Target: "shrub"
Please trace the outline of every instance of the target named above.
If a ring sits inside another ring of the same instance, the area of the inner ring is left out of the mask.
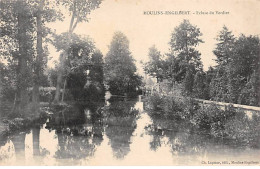
[[[191,119],[196,113],[200,107],[198,102],[192,98],[185,98],[183,103],[184,109],[182,115],[184,119]]]
[[[153,95],[148,97],[148,105],[146,108],[150,109],[152,114],[153,113],[154,113],[166,116],[173,119],[190,119],[197,110],[199,108],[198,103],[191,98],[186,98],[182,96],[180,97],[176,97],[171,95],[165,96],[158,93],[156,93]]]
[[[260,117],[256,115],[253,115],[251,120],[243,111],[238,111],[234,117],[234,118],[228,120],[224,126],[224,134],[225,132],[227,138],[235,139],[238,143],[243,143],[248,144],[251,146],[255,146],[259,147],[260,135]]]
[[[146,107],[148,109],[154,111],[158,111],[163,109],[161,108],[163,104],[164,99],[163,98],[159,93],[155,93],[155,94],[148,97],[148,103]]]
[[[224,132],[226,122],[230,119],[234,117],[236,113],[235,109],[231,106],[227,106],[225,109],[225,110],[220,109],[217,105],[213,104],[209,104],[211,105],[206,105],[199,108],[198,110],[194,115],[192,119],[192,121],[194,125],[200,127],[198,128],[209,130],[210,134],[216,137],[223,137],[225,133]]]
[[[16,118],[12,120],[10,120],[8,121],[9,129],[10,131],[14,131],[26,129],[30,126],[31,122],[31,120],[27,118],[26,119],[22,118]]]
[[[260,117],[254,114],[251,119],[246,115],[244,111],[240,110],[238,111],[231,105],[225,107],[225,110],[222,110],[215,105],[216,104],[212,104],[200,108],[194,115],[192,119],[193,124],[199,128],[208,130],[210,135],[216,137],[220,137],[228,139],[232,139],[239,143],[243,143],[248,144],[252,146],[259,146],[260,134]]]
[[[150,113],[157,118],[159,116],[164,117],[168,119],[175,120],[182,120],[187,126],[191,125],[196,128],[200,131],[205,132],[210,135],[214,137],[218,137],[228,139],[232,139],[238,143],[245,143],[248,145],[256,147],[260,147],[260,118],[258,115],[254,114],[251,119],[246,115],[244,111],[235,109],[233,105],[229,105],[222,109],[214,103],[207,105],[201,105],[195,100],[191,98],[167,96],[161,95],[157,93],[148,97],[148,108],[150,108]],[[176,123],[176,121],[172,121],[172,123]]]
[[[178,98],[170,96],[166,96],[163,103],[163,109],[167,116],[177,119],[188,119],[192,116],[194,111],[195,111],[195,103],[193,100],[193,99],[181,97]]]
[[[220,111],[217,107],[216,105],[212,104],[209,106],[205,106],[201,107],[197,113],[193,116],[192,123],[200,128],[206,129],[210,129],[211,126],[210,125],[212,122],[212,120],[210,116],[211,116],[211,113],[216,114]]]

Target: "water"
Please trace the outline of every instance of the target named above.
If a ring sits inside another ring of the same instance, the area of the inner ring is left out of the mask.
[[[113,98],[102,103],[92,103],[88,105],[74,105],[61,112],[57,113],[58,111],[42,126],[37,126],[31,129],[27,132],[21,132],[15,135],[9,136],[4,144],[0,148],[0,165],[203,165],[215,162],[222,162],[227,165],[232,165],[232,161],[241,162],[258,162],[258,164],[252,163],[251,164],[259,165],[260,159],[260,150],[256,148],[251,148],[247,145],[235,146],[232,142],[221,139],[215,139],[202,132],[195,132],[190,126],[160,117],[152,116],[144,108],[144,104],[140,99],[130,100],[123,98]]]

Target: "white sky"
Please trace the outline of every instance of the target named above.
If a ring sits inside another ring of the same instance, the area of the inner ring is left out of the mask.
[[[93,11],[89,17],[92,19],[87,23],[82,23],[75,29],[75,33],[83,35],[89,35],[95,42],[97,48],[100,49],[104,56],[106,55],[110,42],[115,31],[121,31],[127,36],[130,42],[130,50],[134,58],[135,58],[140,72],[140,60],[147,61],[148,59],[148,49],[154,44],[163,53],[167,52],[169,48],[170,35],[174,28],[180,24],[183,19],[189,19],[192,25],[197,25],[203,34],[202,38],[205,42],[198,47],[198,50],[202,53],[201,57],[205,71],[209,66],[214,65],[214,62],[215,57],[212,52],[217,42],[215,39],[218,33],[222,28],[224,24],[237,36],[242,33],[246,35],[260,35],[260,1],[256,0],[220,0],[216,1],[208,0],[104,0],[100,6],[100,8]],[[183,15],[144,15],[143,11],[157,11],[155,10],[165,11],[170,10],[168,11],[190,10],[192,13],[198,11],[226,11],[230,13],[229,15],[191,15],[187,16]],[[57,33],[66,32],[69,26],[69,16],[64,22],[57,22],[49,25],[51,28],[56,29]],[[57,59],[58,55],[53,48],[50,51],[53,59],[49,61],[48,65],[53,66],[53,60]]]

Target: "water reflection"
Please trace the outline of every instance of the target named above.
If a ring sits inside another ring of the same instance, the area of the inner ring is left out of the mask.
[[[107,137],[109,138],[111,146],[113,151],[113,155],[117,158],[122,159],[129,153],[130,149],[131,140],[130,139],[136,127],[136,117],[138,113],[138,112],[134,107],[136,103],[136,101],[119,101],[111,97],[110,102],[110,106],[106,107],[104,111],[106,128],[105,127]]]
[[[13,143],[16,157],[16,160],[20,162],[20,161],[24,161],[25,155],[25,139],[26,133],[24,132],[22,132],[16,135],[13,135],[10,139],[12,142]]]
[[[33,155],[35,156],[39,156],[40,154],[40,143],[39,145],[40,141],[40,126],[36,126],[32,129],[33,141]]]
[[[58,147],[54,157],[58,159],[68,159],[75,160],[87,158],[93,156],[96,150],[96,147],[100,145],[103,139],[103,133],[104,129],[103,126],[101,113],[102,109],[101,108],[104,103],[87,103],[89,104],[79,105],[79,104],[68,107],[64,110],[58,113],[58,116],[54,117],[47,123],[47,127],[51,130],[55,130],[58,140]],[[62,123],[58,120],[63,120],[63,125],[59,125]]]
[[[143,109],[143,102],[137,99],[130,100],[125,98],[107,96],[107,99],[102,102],[92,102],[70,105],[64,108],[58,107],[52,109],[54,115],[42,126],[35,126],[28,132],[21,132],[1,139],[0,152],[0,165],[118,165],[201,165],[201,161],[216,160],[259,160],[260,149],[252,149],[246,146],[235,146],[231,140],[220,139],[215,139],[211,137],[204,132],[196,129],[182,121],[177,121],[169,118],[151,114]]]
[[[258,150],[254,150],[250,148],[246,145],[240,145],[234,144],[234,140],[230,140],[222,138],[214,138],[207,134],[205,131],[201,130],[195,129],[184,121],[176,121],[172,119],[165,117],[161,117],[154,115],[150,115],[151,123],[145,127],[147,134],[151,136],[150,145],[150,150],[156,151],[164,146],[168,147],[173,159],[175,159],[175,164],[180,165],[193,165],[195,164],[200,165],[200,161],[224,161],[228,159],[237,160],[250,160],[250,158],[256,160],[260,159],[255,157],[251,154],[260,153],[259,148]]]

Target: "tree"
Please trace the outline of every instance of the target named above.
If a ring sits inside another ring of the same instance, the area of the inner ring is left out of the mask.
[[[259,83],[260,85],[259,73],[258,73],[255,71],[251,76],[249,82],[247,82],[245,86],[243,88],[239,96],[238,101],[239,104],[244,104],[254,106],[258,106],[260,105],[259,102],[260,97],[259,96],[259,88],[260,90]]]
[[[165,68],[165,63],[162,57],[163,57],[158,49],[157,49],[154,44],[150,49],[149,47],[149,62],[145,63],[144,67],[144,71],[148,74],[152,76],[157,78],[157,80],[159,79],[163,79],[165,76],[166,71]]]
[[[109,50],[106,57],[105,58],[105,77],[106,81],[109,86],[109,89],[112,94],[129,94],[132,92],[136,92],[132,90],[137,87],[139,83],[135,83],[140,80],[140,78],[136,78],[135,71],[136,73],[136,67],[134,63],[134,60],[129,50],[129,41],[125,35],[121,32],[115,32],[115,33],[112,40],[110,44]]]
[[[259,38],[251,35],[247,37],[242,34],[239,38],[235,38],[231,31],[230,32],[226,26],[224,26],[222,32],[221,30],[217,38],[219,42],[215,50],[213,51],[217,58],[216,60],[217,64],[215,71],[215,75],[212,79],[210,86],[210,91],[212,99],[219,101],[223,101],[227,102],[245,104],[256,105],[258,104],[256,100],[258,99],[257,89],[259,85],[259,82],[257,77],[260,63],[259,60]],[[255,94],[252,93],[255,92]]]
[[[57,8],[57,4],[55,1],[51,2],[43,0],[36,0],[33,5],[34,7],[34,15],[36,18],[36,33],[37,31],[36,40],[36,57],[34,63],[34,82],[32,96],[32,101],[35,106],[39,103],[39,87],[41,84],[40,82],[44,75],[43,74],[44,69],[46,64],[46,59],[48,51],[46,45],[44,50],[43,42],[44,43],[48,41],[47,35],[51,33],[50,30],[44,25],[48,22],[53,22],[57,20],[62,20],[62,15],[59,10],[55,9],[56,6]]]
[[[58,70],[58,74],[57,83],[54,101],[52,102],[56,103],[59,102],[61,85],[63,73],[64,73],[64,61],[65,63],[68,56],[69,45],[71,44],[71,37],[73,32],[77,26],[79,22],[87,22],[88,20],[88,16],[92,10],[98,8],[102,0],[64,0],[60,2],[63,5],[67,8],[71,17],[70,22],[68,33],[68,40],[66,44],[65,42],[65,47],[63,51],[63,54],[60,55],[60,65]]]
[[[259,38],[251,36],[247,37],[243,35],[236,39],[232,33],[225,25],[222,31],[221,30],[217,38],[219,42],[215,50],[213,51],[217,58],[216,60],[217,64],[216,69],[216,75],[213,79],[211,85],[211,95],[214,100],[236,103],[241,102],[241,91],[245,92],[246,88],[248,88],[248,85],[253,73],[257,68],[259,64],[258,60],[259,54]]]
[[[54,45],[58,51],[64,51],[67,47],[69,45],[67,52],[68,55],[66,61],[65,61],[59,63],[63,63],[62,68],[62,79],[64,79],[64,84],[68,83],[68,87],[71,91],[73,93],[74,99],[79,99],[77,98],[85,99],[82,97],[87,96],[86,91],[83,91],[85,84],[87,86],[86,81],[89,85],[90,81],[87,77],[88,76],[90,77],[91,81],[96,82],[98,78],[98,80],[103,82],[103,76],[96,72],[97,70],[102,72],[103,68],[102,61],[102,54],[95,51],[95,47],[93,42],[87,37],[83,37],[73,33],[70,37],[71,39],[70,44],[66,44],[68,40],[69,33],[63,33],[60,35],[55,36]],[[86,70],[90,70],[90,74],[86,75]],[[62,96],[63,101],[65,89]],[[64,58],[63,56],[59,58]],[[78,95],[79,97],[75,96]]]
[[[31,78],[32,72],[31,73],[32,58],[34,57],[33,40],[33,33],[35,30],[34,26],[33,13],[32,7],[30,1],[0,1],[1,13],[1,42],[3,45],[1,49],[1,55],[11,63],[16,66],[16,98],[13,111],[16,112],[21,113],[26,106],[29,100],[28,93],[27,89],[31,82]]]
[[[2,96],[2,101],[5,100],[5,101],[9,101],[13,102],[14,98],[15,98],[16,88],[16,71],[14,70],[18,69],[14,66],[12,65],[7,65],[0,63],[0,73],[1,79],[0,79],[2,86],[1,86],[2,88],[0,92],[1,93],[0,100]]]
[[[100,50],[96,50],[93,54],[91,58],[92,67],[89,75],[91,80],[94,81],[99,82],[97,83],[103,84],[104,75],[103,68],[104,65],[103,56]]]
[[[254,36],[250,36],[246,37],[245,35],[241,35],[237,40],[235,43],[234,48],[234,53],[230,67],[232,74],[232,80],[233,84],[231,90],[234,96],[235,102],[237,102],[241,104],[258,105],[259,96],[258,91],[260,82],[258,77],[260,76],[259,71],[260,62],[259,58],[260,52],[259,54],[260,41],[258,37]],[[249,94],[247,97],[245,95]]]
[[[169,77],[172,83],[172,85],[176,82],[178,82],[182,80],[179,78],[183,76],[177,73],[182,73],[184,72],[180,72],[179,60],[177,60],[173,52],[169,53],[166,53],[167,57],[165,61],[164,67],[166,70],[166,76],[167,80]]]
[[[217,69],[216,67],[216,72],[215,77],[211,80],[210,87],[210,98],[211,98],[216,101],[220,101],[227,102],[229,101],[229,92],[227,86],[227,84],[229,80],[226,72],[224,68],[222,67],[218,67]]]
[[[44,51],[43,43],[48,38],[45,38],[50,31],[44,25],[45,22],[50,22],[56,20],[60,15],[54,9],[55,3],[43,1],[35,0],[37,1],[29,0],[9,0],[5,1],[1,1],[1,33],[0,40],[3,45],[1,49],[1,54],[8,62],[8,67],[15,67],[8,70],[12,71],[16,68],[15,78],[16,76],[16,93],[14,109],[17,112],[19,112],[27,106],[29,99],[27,88],[34,85],[33,96],[33,106],[39,101],[39,85],[42,78],[44,66],[46,62],[46,48]],[[35,40],[37,40],[36,44],[36,50],[35,47]],[[38,34],[35,37],[35,32]]]
[[[227,27],[224,25],[222,30],[219,33],[218,37],[215,39],[218,41],[216,49],[213,52],[216,56],[217,57],[216,62],[217,62],[219,66],[226,66],[230,61],[231,63],[232,55],[232,50],[234,46],[235,38],[231,31],[229,31]]]
[[[3,75],[3,70],[5,66],[3,66],[5,65],[0,62],[0,102],[2,100],[3,94],[3,78],[4,80],[2,73]]]
[[[103,56],[101,52],[99,50],[95,50],[95,51],[92,55],[90,60],[91,62],[90,70],[89,73],[89,77],[87,80],[87,82],[84,87],[87,92],[86,94],[88,97],[88,99],[93,99],[97,100],[104,97],[105,95],[104,78],[104,74],[103,70],[104,66]]]
[[[210,86],[211,96],[214,100],[228,102],[231,100],[231,94],[232,84],[231,85],[232,81],[230,78],[232,78],[230,66],[232,62],[232,58],[235,40],[235,38],[231,31],[230,32],[226,26],[224,26],[222,30],[220,32],[216,39],[219,41],[216,48],[213,52],[216,56],[217,57],[216,61],[218,65],[216,67],[216,76],[214,77]]]
[[[192,93],[194,81],[194,76],[192,72],[188,69],[186,73],[185,77],[183,81],[184,89],[185,90],[184,93],[188,95],[191,95]]]
[[[38,9],[36,13],[36,22],[37,28],[36,26],[37,36],[37,54],[35,67],[35,74],[33,90],[32,99],[33,105],[35,105],[36,106],[39,102],[39,94],[40,78],[42,74],[42,61],[44,56],[43,55],[43,49],[42,45],[43,45],[42,39],[43,39],[42,14],[43,9],[44,5],[44,0],[43,0],[39,2],[39,4]]]
[[[192,91],[192,86],[194,76],[196,72],[202,70],[202,64],[200,58],[200,53],[197,49],[196,51],[196,46],[203,42],[201,38],[199,37],[203,35],[200,31],[200,29],[195,26],[190,24],[191,23],[187,20],[183,20],[183,21],[179,26],[175,27],[175,28],[171,35],[171,39],[169,43],[170,47],[170,54],[168,54],[169,58],[167,60],[169,67],[172,79],[177,81],[178,82],[183,82],[184,87],[187,93],[191,93]]]
[[[195,76],[194,78],[194,82],[193,89],[194,97],[202,99],[208,99],[208,91],[207,91],[208,89],[206,79],[207,81],[206,77],[206,73],[202,71],[198,71]]]
[[[102,55],[97,49],[90,57],[90,62],[86,62],[69,73],[67,79],[68,87],[69,91],[72,95],[75,100],[87,100],[96,101],[103,97],[105,92],[104,88],[103,79],[103,64]],[[89,75],[86,75],[86,70],[89,70]]]
[[[210,66],[206,72],[206,81],[205,79],[206,86],[205,93],[206,91],[205,95],[206,95],[205,99],[211,99],[210,94],[211,90],[210,92],[210,88],[211,82],[212,82],[214,77],[215,77],[216,73],[216,69],[214,69],[214,68]]]
[[[202,64],[200,60],[200,55],[199,51],[196,50],[196,46],[203,42],[200,38],[202,35],[199,28],[190,24],[189,20],[185,20],[177,27],[175,27],[174,31],[171,35],[171,39],[169,43],[170,47],[170,52],[175,53],[176,59],[176,61],[179,62],[180,70],[177,71],[183,72],[182,71],[186,72],[187,70],[188,69],[194,67],[195,70],[198,71],[202,69]],[[183,79],[185,76],[181,78]]]
[[[215,77],[216,71],[211,65],[206,72],[206,82],[208,86],[209,86],[213,78]]]

